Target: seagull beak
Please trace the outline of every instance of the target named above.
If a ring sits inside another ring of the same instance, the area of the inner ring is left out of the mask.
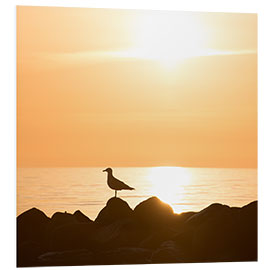
[[[105,169],[103,170],[102,171],[102,172],[106,172],[106,169]]]

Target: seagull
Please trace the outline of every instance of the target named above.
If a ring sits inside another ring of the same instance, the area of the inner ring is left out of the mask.
[[[112,169],[111,168],[107,168],[102,171],[108,173],[107,179],[107,183],[110,188],[114,190],[115,190],[115,197],[117,197],[117,190],[133,190],[135,189],[129,186],[123,182],[115,178],[112,173]]]

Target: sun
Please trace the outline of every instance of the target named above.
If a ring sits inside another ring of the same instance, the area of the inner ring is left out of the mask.
[[[139,17],[135,33],[135,37],[134,48],[130,49],[130,54],[139,58],[149,59],[157,61],[165,67],[170,68],[174,67],[185,59],[203,54],[203,53],[206,48],[207,40],[207,36],[206,28],[203,24],[203,22],[198,15],[191,12],[186,13],[164,12],[158,12],[156,13],[144,13]]]
[[[154,167],[149,170],[148,178],[151,184],[151,193],[156,196],[164,202],[170,204],[174,209],[174,202],[184,199],[185,187],[191,183],[192,177],[190,170],[188,168],[180,167],[169,167]],[[179,205],[178,210],[179,212]]]

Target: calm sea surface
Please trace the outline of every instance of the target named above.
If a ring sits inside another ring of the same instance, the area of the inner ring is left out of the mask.
[[[135,188],[135,190],[118,192],[118,196],[127,201],[131,208],[134,208],[137,204],[151,196],[157,196],[163,201],[170,204],[176,213],[187,211],[198,211],[212,203],[217,202],[233,206],[242,206],[254,200],[257,200],[257,169],[226,169],[167,167],[145,167],[143,168],[114,168],[114,176]],[[93,220],[105,205],[108,199],[114,196],[114,191],[107,186],[107,174],[101,171],[105,168],[19,168],[17,176],[17,215],[35,206],[50,216],[57,211],[66,211],[72,213],[79,209]]]

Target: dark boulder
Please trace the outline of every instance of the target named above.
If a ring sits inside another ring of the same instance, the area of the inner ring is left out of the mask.
[[[172,227],[177,231],[180,232],[186,229],[186,221],[191,217],[197,213],[195,212],[182,212],[184,213],[176,214],[175,215],[172,223]]]
[[[71,224],[77,224],[78,222],[77,218],[73,215],[69,213],[65,212],[57,212],[53,214],[50,221],[47,225],[44,232],[45,237],[45,241],[44,244],[48,250],[50,250],[52,246],[52,241],[53,235],[55,231],[59,231],[58,229],[66,225]]]
[[[51,226],[54,228],[67,224],[72,223],[76,223],[78,222],[75,216],[69,213],[65,212],[57,212],[53,214],[51,218]]]
[[[242,207],[239,212],[237,226],[237,240],[235,244],[237,251],[235,255],[235,259],[241,261],[256,261],[257,259],[258,234],[257,227],[258,216],[257,209],[257,201],[248,204]]]
[[[179,263],[183,262],[182,258],[181,257],[181,252],[175,243],[176,242],[171,241],[167,241],[163,243],[162,244],[162,245],[153,252],[150,261],[151,259],[151,263]]]
[[[209,261],[213,262],[218,261],[229,261],[232,259],[231,254],[238,251],[235,248],[235,241],[237,238],[236,221],[234,216],[228,214],[223,216],[211,217],[203,221],[195,230],[193,239],[192,243],[193,247],[193,257],[198,261]]]
[[[95,249],[97,244],[94,239],[94,236],[96,232],[96,226],[93,222],[91,223],[69,223],[58,227],[51,233],[50,240],[50,250],[55,251],[60,251],[80,249]]]
[[[234,261],[257,261],[257,201],[242,207],[231,207],[216,203],[209,206],[199,212],[190,212],[179,214],[174,214],[172,208],[155,197],[151,197],[137,205],[133,211],[126,202],[119,198],[111,198],[100,212],[94,222],[78,210],[73,214],[56,212],[50,220],[41,210],[33,208],[23,213],[17,217],[17,266],[83,265],[98,264],[174,263],[181,262],[211,262]]]
[[[186,227],[174,237],[172,239],[177,245],[181,251],[182,257],[185,263],[186,262],[192,262],[194,261],[193,242],[194,233],[194,229],[189,227]]]
[[[197,227],[197,226],[202,224],[205,221],[210,218],[218,218],[228,214],[231,214],[230,207],[226,205],[223,205],[218,203],[214,203],[195,214],[191,215],[186,221],[186,225],[188,226]]]
[[[64,234],[68,233],[65,230],[72,228],[72,223],[74,228],[79,227],[81,226],[79,225],[78,226],[75,224],[89,224],[93,223],[93,221],[92,221],[81,212],[77,211],[73,214],[71,214],[66,212],[62,213],[63,212],[58,212],[54,213],[51,219],[51,221],[47,226],[45,232],[46,237],[46,241],[45,244],[48,249],[52,248],[52,239],[55,239],[55,235],[62,235],[62,229]],[[71,235],[68,237],[74,237],[75,232],[70,231]],[[84,226],[82,225],[81,225],[82,229],[84,230]],[[70,238],[67,238],[67,242],[68,240]]]
[[[119,248],[103,252],[98,255],[97,256],[97,260],[98,264],[145,264],[150,262],[151,251],[146,249],[139,248],[133,247],[121,247],[123,248]]]
[[[17,218],[17,267],[28,266],[33,266],[36,264],[37,256],[46,251],[46,248],[44,248],[44,243],[46,240],[45,231],[46,233],[46,228],[50,222],[50,218],[47,217],[43,212],[36,208],[32,208],[19,215]]]
[[[104,250],[121,247],[137,247],[141,241],[149,235],[149,231],[148,231],[134,223],[133,218],[127,219],[122,219],[111,224],[106,225],[99,228],[96,233],[95,236],[96,241],[98,242],[100,247]]]
[[[248,224],[250,229],[257,230],[257,220],[258,216],[257,205],[258,204],[257,201],[256,201],[249,203],[249,204],[242,207],[239,212],[239,221],[243,224]]]
[[[47,217],[43,212],[36,208],[32,208],[19,215],[17,218],[17,244],[21,244],[25,241],[33,241],[39,243],[43,241],[45,226],[50,222],[50,218]]]
[[[94,253],[86,249],[79,249],[77,250],[60,251],[56,252],[48,252],[39,256],[38,259],[37,266],[69,266],[84,265],[88,265],[95,264],[95,258]]]
[[[175,216],[174,215],[173,209],[167,204],[163,202],[156,197],[152,197],[142,202],[134,208],[134,219],[142,226],[144,226],[150,228],[158,228],[161,226],[170,226]]]
[[[163,227],[162,226],[159,230],[149,231],[149,232],[146,238],[143,239],[143,241],[141,241],[139,246],[143,248],[151,249],[155,249],[159,247],[163,242],[170,240],[176,235],[176,231],[173,230],[169,228]]]
[[[122,219],[131,217],[132,213],[132,210],[127,203],[123,200],[119,198],[115,197],[109,199],[106,205],[99,213],[96,219],[95,220],[96,223],[102,225],[107,225],[119,220]]]
[[[257,259],[257,207],[256,203],[252,203],[242,208],[230,208],[229,206],[218,204],[213,204],[194,215],[186,222],[193,232],[193,237],[188,240],[192,241],[192,259],[195,261],[221,262],[219,261],[252,261]]]
[[[73,215],[78,222],[84,222],[82,223],[86,222],[84,223],[92,222],[92,220],[90,219],[79,210],[78,210],[74,212]]]
[[[235,234],[236,218],[235,213],[229,206],[216,203],[214,203],[197,213],[193,214],[185,220],[181,227],[180,233],[174,238],[179,247],[183,252],[183,257],[185,261],[197,262],[210,261],[226,261],[226,258],[231,257],[226,253],[229,249],[231,253]]]
[[[17,267],[29,267],[36,266],[38,263],[38,256],[42,254],[46,251],[39,243],[31,241],[25,241],[22,243],[18,243],[17,246]]]

